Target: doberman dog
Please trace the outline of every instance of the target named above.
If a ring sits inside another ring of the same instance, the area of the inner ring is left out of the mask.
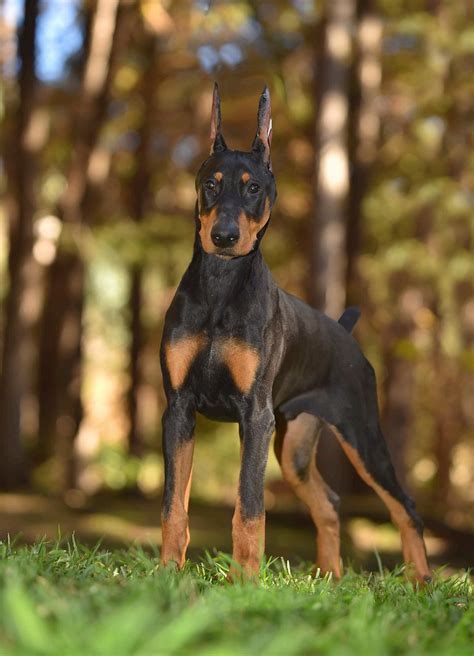
[[[277,196],[270,158],[271,132],[270,92],[265,88],[259,101],[256,135],[249,153],[228,148],[221,131],[220,99],[217,84],[214,89],[211,124],[211,152],[196,176],[195,242],[192,260],[183,277],[166,316],[161,351],[161,361],[167,404],[163,419],[163,447],[165,466],[165,481],[162,512],[162,562],[183,566],[189,541],[188,512],[196,411],[217,421],[238,422],[240,431],[241,465],[237,500],[232,523],[233,559],[240,574],[246,577],[257,576],[264,547],[264,478],[271,436],[276,430],[275,451],[284,476],[298,497],[307,504],[318,532],[317,563],[321,571],[341,577],[339,523],[336,507],[338,497],[324,482],[316,466],[316,449],[321,426],[328,425],[363,480],[371,486],[386,504],[401,534],[404,560],[418,581],[430,578],[420,518],[413,503],[398,483],[380,426],[374,372],[350,333],[358,317],[358,310],[348,309],[337,322],[277,287],[259,249]]]

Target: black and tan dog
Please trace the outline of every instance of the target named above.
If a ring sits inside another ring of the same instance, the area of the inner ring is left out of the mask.
[[[233,558],[246,576],[257,574],[264,547],[264,478],[270,441],[276,428],[275,451],[284,476],[300,499],[307,504],[318,531],[317,561],[321,571],[341,575],[339,521],[335,507],[336,495],[327,487],[317,469],[315,455],[321,425],[329,426],[358,473],[383,499],[401,533],[404,558],[419,581],[430,576],[422,534],[422,523],[411,500],[398,483],[380,427],[374,371],[349,333],[358,317],[357,311],[347,310],[338,323],[277,287],[262,257],[259,246],[267,227],[277,194],[270,161],[271,115],[269,91],[265,89],[259,101],[257,133],[249,153],[228,149],[221,132],[220,99],[215,86],[211,122],[211,153],[197,174],[196,232],[193,257],[166,315],[161,353],[161,360],[168,405],[163,418],[163,447],[165,462],[165,485],[162,514],[162,562],[183,565],[189,540],[188,511],[196,411],[217,421],[238,422],[240,428],[241,466],[237,501],[233,521]]]

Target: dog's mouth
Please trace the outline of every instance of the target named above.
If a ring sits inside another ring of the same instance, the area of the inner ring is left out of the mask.
[[[232,247],[216,247],[211,253],[223,260],[227,260],[239,258],[248,255],[254,251],[257,245],[257,241],[255,241],[251,248],[247,249],[243,248],[238,248],[237,244]]]
[[[230,260],[235,257],[239,257],[240,253],[236,253],[235,248],[236,247],[228,248],[218,248],[218,247],[214,249],[213,254],[218,256],[219,257],[223,260]]]
[[[238,256],[238,254],[234,252],[234,250],[233,249],[225,248],[217,248],[214,252],[214,254],[218,257],[222,259],[231,259]]]

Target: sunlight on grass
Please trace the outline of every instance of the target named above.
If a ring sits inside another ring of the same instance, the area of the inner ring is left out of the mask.
[[[400,534],[393,524],[389,523],[380,525],[363,518],[355,518],[347,522],[347,530],[356,548],[364,552],[372,552],[375,550],[379,552],[400,552]],[[425,534],[424,538],[429,556],[441,555],[446,549],[446,541],[440,538]]]
[[[248,584],[230,585],[227,581],[230,559],[225,553],[214,557],[207,555],[197,564],[187,563],[182,573],[158,566],[158,551],[147,553],[138,547],[110,552],[101,548],[89,549],[72,541],[64,545],[41,542],[31,547],[16,547],[7,542],[0,543],[0,618],[0,649],[2,654],[112,654],[116,655],[183,654],[358,654],[402,654],[419,653],[463,655],[471,654],[474,635],[473,586],[467,572],[438,580],[423,589],[413,588],[398,572],[362,575],[349,571],[337,585],[330,577],[311,577],[309,565],[293,568],[284,560],[270,560],[262,566],[259,586]]]

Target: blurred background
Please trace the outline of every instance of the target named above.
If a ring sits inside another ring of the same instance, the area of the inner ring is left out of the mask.
[[[271,89],[273,105],[273,166],[280,194],[262,249],[279,284],[336,318],[351,303],[363,311],[355,335],[377,371],[383,426],[400,478],[415,497],[426,522],[429,552],[434,562],[466,567],[474,562],[474,6],[470,0],[293,0],[228,2],[195,0],[5,0],[0,2],[1,79],[0,320],[0,535],[27,540],[75,531],[81,539],[114,543],[160,544],[159,501],[163,479],[160,418],[164,408],[158,354],[163,316],[191,256],[194,229],[194,175],[209,149],[209,124],[213,80],[218,80],[223,101],[223,131],[229,146],[247,150],[255,133],[257,100],[265,82]],[[191,508],[192,548],[230,548],[230,523],[238,476],[237,428],[199,420]],[[333,440],[324,435],[318,458],[326,479],[342,496],[344,558],[373,568],[376,550],[387,565],[400,560],[399,541],[379,500],[360,481]],[[314,533],[305,511],[283,484],[272,453],[267,474],[268,554],[312,558]]]

